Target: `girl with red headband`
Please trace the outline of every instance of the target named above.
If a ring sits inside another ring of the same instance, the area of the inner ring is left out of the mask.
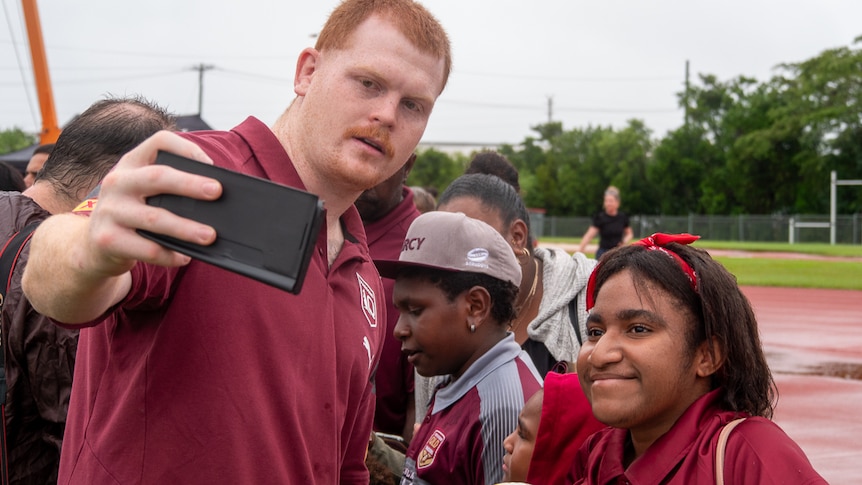
[[[825,483],[797,444],[771,421],[775,395],[774,382],[761,346],[754,312],[731,274],[703,250],[688,246],[697,236],[656,234],[637,243],[607,252],[592,274],[588,286],[587,338],[576,361],[579,378],[597,420],[611,426],[589,437],[576,456],[571,478],[576,484],[635,483],[689,484],[694,483]]]

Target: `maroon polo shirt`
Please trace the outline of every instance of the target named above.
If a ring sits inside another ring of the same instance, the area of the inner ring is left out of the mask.
[[[628,441],[628,430],[609,427],[594,434],[586,441],[577,454],[570,479],[579,484],[615,484],[619,483],[648,484],[659,483],[673,485],[715,483],[715,461],[718,437],[724,424],[746,414],[720,409],[721,388],[699,397],[683,414],[669,431],[655,441],[645,452],[626,468],[623,463],[625,451]],[[801,448],[772,421],[761,417],[749,417],[732,431],[726,445],[724,474],[725,484],[751,483],[822,484],[827,483],[813,468]]]
[[[386,325],[379,311],[383,304],[383,286],[369,255],[359,214],[352,207],[342,218],[346,241],[334,264],[328,268],[326,228],[321,230],[302,290],[298,296],[196,260],[181,269],[138,264],[132,271],[132,291],[107,319],[81,332],[78,360],[61,463],[60,483],[152,483],[213,484],[301,483],[306,484],[368,483],[364,459],[373,419],[372,371],[379,360]],[[270,130],[258,120],[250,118],[230,132],[196,132],[183,135],[199,144],[218,165],[299,188],[303,185],[284,149]],[[262,213],[248,216],[265,219]]]
[[[542,380],[530,358],[515,341],[514,335],[510,334],[482,355],[456,380],[436,390],[427,415],[412,441],[406,454],[402,485],[447,484],[471,485],[494,484],[502,480],[502,467],[504,454],[503,441],[517,426],[518,416],[526,400],[542,387]]]

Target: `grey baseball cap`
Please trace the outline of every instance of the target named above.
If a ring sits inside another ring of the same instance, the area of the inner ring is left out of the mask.
[[[423,214],[413,221],[405,238],[399,260],[374,260],[382,277],[395,278],[401,268],[409,266],[423,267],[458,272],[472,272],[485,274],[518,286],[521,281],[521,270],[512,248],[501,235],[491,226],[481,221],[467,217],[462,213],[431,211]]]

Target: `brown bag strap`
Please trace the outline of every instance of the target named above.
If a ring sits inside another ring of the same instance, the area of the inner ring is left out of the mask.
[[[725,450],[728,438],[732,430],[743,421],[747,418],[739,418],[728,423],[723,427],[719,435],[716,451],[715,460],[715,477],[717,485],[724,485],[724,466]]]

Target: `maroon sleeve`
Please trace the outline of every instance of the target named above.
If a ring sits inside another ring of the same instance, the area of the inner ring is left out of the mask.
[[[369,382],[363,392],[362,400],[351,430],[346,430],[346,439],[343,445],[342,465],[339,484],[350,484],[365,485],[369,483],[369,474],[365,464],[366,453],[370,441],[374,411],[374,397],[372,391],[373,384]]]
[[[562,374],[551,372],[546,375],[544,383],[544,393],[539,427],[527,478],[528,483],[562,483],[571,468],[578,450],[591,434],[607,426],[595,419],[590,404],[581,387],[576,373]]]
[[[729,436],[725,453],[725,483],[783,483],[806,484],[824,484],[828,483],[814,469],[802,449],[779,427],[771,421],[764,418],[748,418],[737,426]]]

